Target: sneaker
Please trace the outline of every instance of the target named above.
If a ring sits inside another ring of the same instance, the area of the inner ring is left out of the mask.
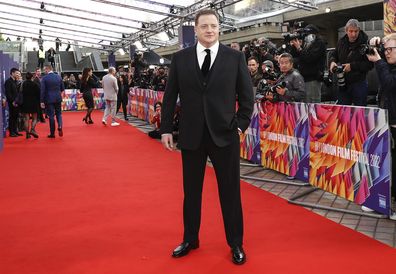
[[[361,210],[365,212],[374,212],[374,210],[365,206],[361,206]]]
[[[107,122],[104,120],[102,120],[102,124],[105,125],[107,125]]]
[[[121,125],[117,122],[113,122],[112,121],[111,126],[118,126]]]
[[[390,217],[389,215],[389,219],[394,220],[396,220],[396,212],[394,211],[392,211]]]

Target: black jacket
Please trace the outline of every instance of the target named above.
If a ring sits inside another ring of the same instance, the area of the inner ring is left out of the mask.
[[[309,47],[305,47],[300,51],[293,51],[292,54],[294,58],[294,63],[295,63],[294,67],[298,70],[303,77],[305,82],[317,80],[318,81],[322,81],[325,64],[326,56],[326,44],[318,35]]]
[[[15,100],[18,94],[18,87],[17,83],[14,79],[10,77],[5,82],[5,93],[7,101],[9,105],[13,103]]]
[[[330,58],[329,62],[334,62],[340,64],[351,63],[351,71],[345,74],[345,81],[347,85],[363,81],[366,79],[367,72],[373,68],[373,64],[367,59],[366,54],[362,54],[359,52],[361,45],[366,44],[368,40],[368,36],[361,30],[358,37],[356,41],[352,43],[349,42],[347,35],[345,35],[339,40],[335,50]]]
[[[392,125],[396,125],[396,96],[394,95],[396,88],[396,65],[390,65],[385,62],[386,61],[382,59],[376,62],[375,61],[375,66],[379,81],[380,85],[380,89],[378,94],[379,100],[379,105],[380,107],[388,110],[389,124]]]
[[[244,132],[249,125],[251,114],[253,110],[254,98],[253,89],[244,54],[220,44],[216,58],[207,76],[205,78],[199,68],[196,51],[196,46],[190,47],[175,53],[172,59],[169,76],[163,101],[162,112],[161,133],[173,133],[173,119],[177,97],[180,97],[181,110],[178,141],[181,149],[198,149],[206,125],[215,144],[220,147],[224,147],[232,143],[235,138],[238,126]],[[236,100],[238,96],[238,109],[236,112]]]

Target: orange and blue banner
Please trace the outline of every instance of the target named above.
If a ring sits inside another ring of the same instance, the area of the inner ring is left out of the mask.
[[[288,103],[284,102],[276,103],[272,103],[268,101],[263,101],[260,116],[260,143],[262,156],[261,159],[262,166],[272,169],[289,176],[294,177],[303,181],[308,182],[309,170],[309,138],[308,108],[307,104],[301,103]]]

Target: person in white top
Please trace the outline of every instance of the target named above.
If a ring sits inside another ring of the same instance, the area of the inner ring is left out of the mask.
[[[118,86],[116,76],[115,78],[116,71],[114,67],[110,67],[108,70],[108,74],[107,75],[103,77],[102,82],[104,93],[104,98],[106,102],[105,106],[105,110],[102,122],[105,125],[107,125],[107,120],[110,115],[112,119],[111,127],[112,126],[119,126],[119,124],[116,120],[116,110],[117,100]]]

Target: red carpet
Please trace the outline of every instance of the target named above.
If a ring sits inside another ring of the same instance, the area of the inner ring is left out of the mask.
[[[171,250],[182,240],[182,193],[180,153],[164,151],[160,144],[125,123],[118,127],[103,126],[100,122],[102,113],[96,112],[94,116],[95,125],[86,125],[81,122],[83,113],[64,113],[64,138],[48,139],[48,124],[39,124],[40,139],[26,141],[24,137],[5,139],[5,149],[0,155],[1,184],[0,191],[0,274],[26,274],[41,273],[58,274],[69,273],[73,274],[88,273],[96,274],[141,273],[296,273],[395,273],[396,250],[299,207],[290,205],[284,200],[247,184],[242,183],[242,191],[245,221],[245,245],[248,261],[244,266],[235,266],[231,263],[229,249],[226,244],[213,170],[208,168],[205,182],[201,236],[201,247],[184,258],[176,259],[170,258]]]

